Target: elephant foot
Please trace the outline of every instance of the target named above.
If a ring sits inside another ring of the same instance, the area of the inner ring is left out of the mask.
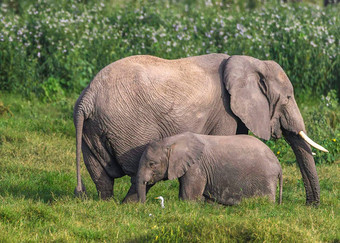
[[[311,206],[318,207],[320,205],[320,201],[318,200],[307,200],[306,203],[307,206]]]
[[[138,202],[138,198],[137,193],[133,193],[135,194],[126,195],[126,196],[122,202],[123,204],[128,203],[134,202]]]
[[[99,198],[103,200],[111,200],[109,199],[113,198],[113,191],[98,191]]]

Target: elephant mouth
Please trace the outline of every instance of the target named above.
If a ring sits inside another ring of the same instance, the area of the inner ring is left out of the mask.
[[[282,132],[278,133],[280,132],[275,131],[271,133],[273,134],[271,136],[273,137],[271,138],[278,139],[282,137]]]
[[[146,185],[154,185],[155,183],[153,180],[151,181],[145,182]]]
[[[280,121],[278,120],[280,119],[272,119],[271,122],[271,137],[275,139],[278,139],[282,137],[282,133],[284,129],[285,130],[281,125]]]

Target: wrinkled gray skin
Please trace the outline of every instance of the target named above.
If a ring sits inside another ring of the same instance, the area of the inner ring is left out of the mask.
[[[137,187],[138,199],[144,203],[146,198],[146,185],[152,185],[161,180],[172,179],[179,178],[180,186],[179,198],[186,200],[200,200],[204,198],[226,205],[233,205],[239,203],[243,197],[262,196],[268,196],[274,203],[278,179],[280,182],[280,192],[279,203],[281,203],[282,193],[282,171],[278,160],[271,150],[261,141],[253,137],[246,135],[222,136],[215,136],[203,135],[187,132],[181,134],[166,138],[157,142],[151,142],[147,147],[141,158],[137,175]]]
[[[247,134],[248,129],[259,137],[267,140],[271,137],[278,138],[283,134],[295,153],[305,186],[307,203],[319,204],[320,188],[314,160],[309,145],[297,135],[299,131],[305,131],[304,122],[294,98],[292,85],[282,68],[275,61],[263,61],[247,56],[230,56],[223,54],[211,54],[174,60],[166,60],[151,56],[131,56],[112,63],[99,72],[77,100],[74,110],[74,121],[76,129],[77,145],[77,186],[74,192],[78,195],[84,193],[80,176],[80,154],[82,149],[85,164],[102,199],[113,197],[114,179],[128,174],[131,178],[132,185],[123,202],[137,201],[136,186],[136,176],[139,160],[147,144],[152,140],[156,140],[188,131],[201,134],[224,135]]]

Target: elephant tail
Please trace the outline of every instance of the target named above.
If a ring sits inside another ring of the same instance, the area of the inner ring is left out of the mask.
[[[80,114],[75,118],[76,136],[76,165],[77,181],[77,185],[74,191],[75,195],[75,196],[80,197],[86,194],[85,186],[84,185],[81,179],[80,164],[81,155],[82,137],[83,124],[84,120],[84,115],[80,115]]]
[[[84,185],[81,179],[80,162],[81,158],[82,140],[84,121],[89,117],[93,110],[93,102],[91,102],[92,99],[87,94],[86,90],[84,90],[80,97],[77,101],[74,110],[74,122],[76,133],[76,161],[77,181],[77,185],[74,191],[76,197],[81,197],[86,196],[86,190]]]
[[[277,203],[281,204],[282,202],[282,193],[283,181],[282,170],[281,170],[278,177],[279,177],[279,202]]]

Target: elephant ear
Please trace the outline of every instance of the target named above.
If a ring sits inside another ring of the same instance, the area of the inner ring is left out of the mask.
[[[170,180],[181,177],[186,173],[190,166],[192,166],[201,156],[203,151],[204,145],[194,134],[188,132],[177,136],[176,135],[175,139],[170,141],[168,148],[167,146],[168,152],[168,179]]]
[[[267,70],[265,63],[257,59],[247,56],[231,56],[225,64],[224,75],[224,80],[225,86],[230,95],[230,106],[232,111],[246,126],[250,130],[257,136],[266,140],[270,139],[271,134],[269,102],[267,97],[268,87],[264,78],[264,74]]]

